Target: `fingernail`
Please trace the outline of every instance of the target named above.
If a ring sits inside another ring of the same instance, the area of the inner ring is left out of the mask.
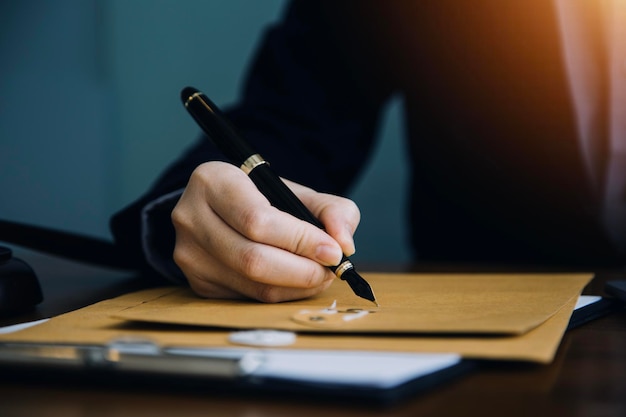
[[[326,266],[331,266],[338,265],[342,258],[341,249],[336,246],[326,245],[319,245],[316,250],[316,254],[315,255],[318,262]]]
[[[351,239],[348,244],[345,248],[345,255],[349,257],[350,256],[354,255],[356,251],[354,243]]]

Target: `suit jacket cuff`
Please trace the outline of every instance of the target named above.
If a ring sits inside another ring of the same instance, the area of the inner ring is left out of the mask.
[[[146,204],[141,214],[142,228],[142,247],[147,263],[158,273],[169,280],[180,284],[186,282],[186,278],[180,269],[173,260],[173,253],[175,241],[175,231],[171,222],[171,213],[182,193],[184,189],[180,189],[164,195]]]

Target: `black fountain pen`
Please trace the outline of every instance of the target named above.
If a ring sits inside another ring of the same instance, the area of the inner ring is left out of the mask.
[[[323,225],[306,207],[275,173],[270,168],[268,163],[239,135],[234,127],[222,114],[218,107],[207,98],[204,94],[192,87],[187,87],[182,90],[181,97],[184,105],[198,124],[221,151],[234,165],[238,166],[244,171],[273,206],[298,218],[323,229]],[[352,262],[344,255],[339,265],[330,267],[337,277],[348,282],[355,294],[378,305],[370,285],[356,272]]]

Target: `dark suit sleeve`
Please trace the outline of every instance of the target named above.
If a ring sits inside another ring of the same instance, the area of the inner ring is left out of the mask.
[[[225,112],[247,140],[268,160],[279,175],[324,192],[343,194],[353,182],[371,151],[381,108],[391,89],[381,82],[373,58],[363,55],[365,39],[358,39],[359,30],[351,24],[362,26],[362,22],[349,22],[353,15],[349,1],[338,8],[331,2],[295,1],[288,6],[282,20],[266,32],[248,71],[242,95],[237,105]],[[184,188],[192,171],[202,162],[224,158],[204,136],[170,166],[143,197],[112,217],[111,227],[116,243],[128,254],[150,268],[146,261],[142,237],[151,236],[158,241],[159,256],[170,260],[175,238],[169,215],[177,198],[165,201],[150,210],[151,231],[145,230],[147,205],[167,194]]]

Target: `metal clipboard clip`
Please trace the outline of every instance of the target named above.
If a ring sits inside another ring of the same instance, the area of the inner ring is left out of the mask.
[[[118,338],[105,345],[60,344],[48,343],[24,343],[12,342],[0,344],[0,365],[21,366],[19,365],[57,367],[68,369],[77,369],[148,373],[156,374],[234,379],[250,375],[264,362],[263,355],[260,351],[245,349],[198,347],[162,347],[147,339],[139,338]]]

